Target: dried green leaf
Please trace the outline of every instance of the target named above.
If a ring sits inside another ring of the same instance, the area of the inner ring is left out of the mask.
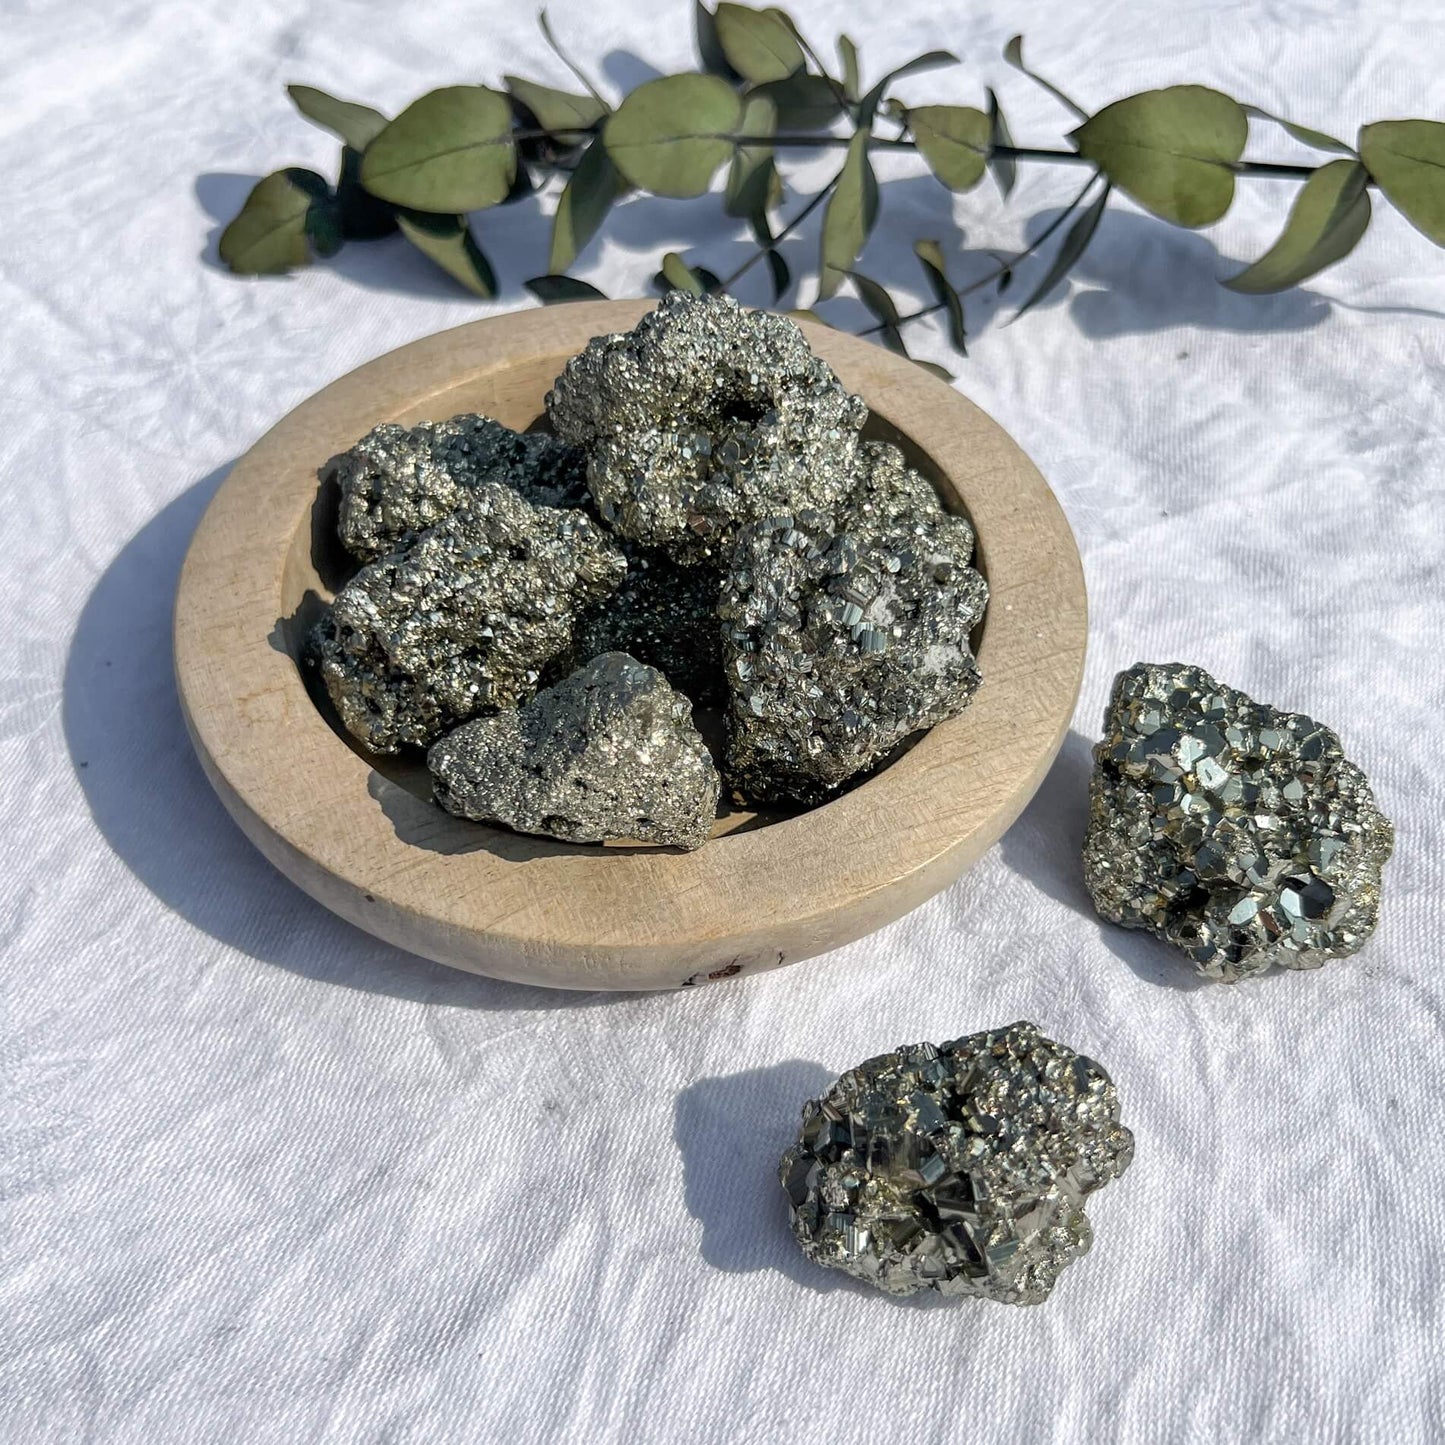
[[[1295,139],[1312,148],[1349,155],[1355,154],[1352,147],[1326,133],[1300,125],[1253,105],[1243,105],[1246,115],[1269,121],[1279,126]]]
[[[871,125],[887,89],[894,81],[919,72],[959,63],[957,55],[945,50],[932,50],[887,73],[864,95],[858,106],[858,125],[865,128]]]
[[[772,82],[754,89],[750,94],[764,96],[773,102],[776,110],[778,129],[786,131],[812,131],[826,129],[844,112],[833,86],[824,77],[806,72],[800,72],[785,80]]]
[[[1384,194],[1417,229],[1438,245],[1445,246],[1445,123],[1409,118],[1366,125],[1359,132],[1359,150],[1363,163]]]
[[[1088,120],[1088,113],[1061,90],[1046,79],[1029,68],[1025,63],[1023,57],[1023,35],[1015,35],[1007,43],[1003,52],[1003,56],[1006,62],[1025,75],[1057,100],[1081,120]]]
[[[1014,141],[994,91],[990,88],[986,91],[990,126],[990,151],[988,165],[1002,196],[1006,198],[1011,194],[1017,179],[1017,164],[1012,154],[1004,154],[1004,148],[1012,149]]]
[[[691,198],[706,192],[717,169],[729,159],[733,147],[729,135],[736,133],[742,114],[742,100],[726,82],[715,76],[690,74],[667,77],[648,82],[632,91],[607,121],[602,135],[617,170],[632,184],[661,195]]]
[[[1012,319],[1019,319],[1058,285],[1068,274],[1086,250],[1106,209],[1111,190],[1110,185],[1106,183],[1094,201],[1074,222],[1067,233],[1048,272],[1028,298],[1019,308]]]
[[[912,358],[916,365],[942,380],[951,384],[955,379],[954,374],[938,364],[928,360],[919,358]]]
[[[371,141],[388,123],[384,114],[364,104],[340,100],[317,88],[300,84],[287,85],[287,93],[298,111],[307,119],[336,135],[348,146],[357,151],[364,151]]]
[[[951,344],[962,354],[967,355],[967,340],[964,307],[961,296],[948,279],[942,249],[936,240],[926,239],[915,242],[914,251],[924,269],[929,286],[936,300],[946,310]]]
[[[627,186],[611,159],[603,139],[599,136],[590,143],[564,187],[554,214],[548,268],[554,274],[565,271],[600,227],[613,204],[625,193]]]
[[[1312,174],[1297,196],[1279,241],[1258,261],[1223,284],[1230,289],[1248,294],[1272,293],[1292,287],[1346,256],[1357,244],[1369,226],[1372,210],[1367,188],[1368,173],[1358,161],[1341,159],[1325,164]]]
[[[725,193],[725,209],[728,215],[751,220],[765,231],[767,210],[781,201],[782,184],[777,172],[772,145],[738,146],[732,155]],[[744,101],[740,132],[752,136],[771,136],[776,130],[776,111],[770,99],[758,94],[751,94]]]
[[[542,128],[559,133],[587,132],[609,112],[606,104],[589,95],[581,95],[560,91],[516,76],[506,75],[504,80],[511,95]]]
[[[252,189],[240,212],[227,226],[219,239],[219,257],[232,271],[241,274],[277,274],[308,263],[311,258],[308,224],[313,207],[330,203],[331,189],[323,177],[309,170],[292,166],[262,178]]]
[[[845,97],[849,102],[856,103],[861,96],[861,74],[857,47],[850,37],[844,34],[838,37],[837,43],[843,74],[843,86]]]
[[[769,269],[773,293],[772,300],[775,307],[788,289],[791,282],[790,270],[781,254],[775,249],[769,248],[765,253],[765,259]]]
[[[697,47],[704,70],[731,82],[742,79],[729,63],[718,36],[714,14],[700,0],[694,6]]]
[[[361,176],[363,184],[375,195],[407,208],[434,213],[471,211],[495,205],[507,197],[516,172],[516,147],[511,135],[512,109],[505,94],[479,86],[454,86],[433,91],[411,104],[375,137],[365,153]]]
[[[677,253],[668,251],[662,259],[661,274],[670,288],[684,291],[700,296],[704,294],[705,288],[702,281]]]
[[[544,304],[552,304],[583,300],[609,299],[600,290],[586,282],[566,275],[548,275],[530,279],[524,283],[526,289]]]
[[[901,323],[901,316],[890,294],[881,284],[855,270],[848,273],[858,292],[859,298],[872,315],[886,326],[898,327]]]
[[[757,10],[724,1],[714,12],[714,23],[719,44],[731,67],[746,80],[759,84],[788,78],[804,66],[804,56],[789,22],[776,9]]]
[[[496,294],[496,280],[491,266],[473,238],[464,215],[441,215],[405,209],[397,214],[399,228],[410,243],[473,294],[490,299]]]
[[[397,224],[394,209],[388,204],[371,195],[360,183],[361,154],[348,146],[343,148],[342,164],[336,191],[336,204],[341,232],[345,239],[362,241],[382,238],[396,232]]]
[[[984,175],[990,147],[990,120],[985,113],[975,108],[958,106],[925,106],[908,110],[907,118],[919,151],[933,173],[946,186],[956,192],[966,191],[978,183]]]
[[[833,295],[859,255],[876,221],[878,210],[878,188],[868,153],[868,134],[860,130],[851,138],[839,178],[825,209],[822,231],[821,265],[818,295],[820,301]]]
[[[1153,213],[1175,224],[1196,229],[1220,219],[1229,208],[1235,189],[1234,166],[1243,152],[1249,124],[1240,104],[1222,93],[1202,86],[1188,85],[1144,92],[1106,106],[1072,133],[1079,152],[1095,163],[1108,179]]]

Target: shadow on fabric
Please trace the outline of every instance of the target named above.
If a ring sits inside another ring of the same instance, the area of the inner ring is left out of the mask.
[[[63,726],[71,757],[94,820],[114,852],[160,901],[212,937],[255,958],[320,981],[421,1002],[495,1010],[580,1008],[631,995],[569,993],[498,982],[449,969],[381,942],[327,911],[276,871],[241,833],[209,786],[187,736],[173,682],[171,612],[183,556],[202,513],[230,467],[222,467],[209,474],[161,511],[128,542],[101,577],[84,606],[68,651],[63,690]]]
[[[772,1269],[814,1292],[841,1290],[911,1308],[948,1307],[954,1302],[932,1293],[890,1298],[845,1274],[810,1263],[790,1234],[786,1201],[776,1173],[782,1154],[797,1137],[803,1102],[824,1093],[834,1080],[833,1074],[816,1063],[795,1059],[773,1065],[695,1082],[680,1093],[674,1107],[674,1137],[683,1160],[686,1209],[702,1224],[701,1254],[708,1263],[721,1270],[740,1273]]]

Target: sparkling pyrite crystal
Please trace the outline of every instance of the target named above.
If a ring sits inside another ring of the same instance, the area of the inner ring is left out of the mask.
[[[516,830],[580,842],[628,839],[693,849],[706,841],[715,817],[720,782],[710,755],[692,724],[690,703],[657,671],[622,653],[608,653],[517,709],[471,722],[451,732],[431,748],[428,759],[438,801],[451,812],[477,821],[500,822]]]
[[[465,413],[440,423],[424,423],[408,429],[393,423],[379,425],[348,450],[330,459],[318,473],[323,483],[335,480],[341,492],[337,531],[344,546],[361,561],[370,561],[392,552],[457,509],[482,479],[509,485],[533,503],[556,507],[578,507],[588,501],[585,454],[547,434],[519,434],[488,417]]]
[[[805,1104],[800,1139],[783,1157],[779,1175],[789,1202],[793,1233],[807,1257],[900,1296],[923,1289],[1017,1304],[1037,1304],[1047,1297],[1064,1267],[1089,1249],[1093,1232],[1083,1209],[1084,1197],[1123,1172],[1132,1158],[1133,1136],[1120,1122],[1116,1088],[1098,1063],[1042,1036],[1035,1024],[1022,1022],[936,1046],[926,1043],[899,1047],[846,1072],[822,1099]]]
[[[626,573],[622,550],[585,512],[534,505],[509,486],[484,480],[472,487],[464,505],[403,549],[365,566],[340,592],[313,635],[314,649],[326,687],[347,729],[371,750],[387,754],[406,744],[425,746],[454,724],[485,711],[515,705],[535,693],[543,667],[569,646],[576,611],[614,591]]]
[[[868,413],[862,399],[847,392],[824,362],[814,356],[798,326],[783,316],[744,310],[729,298],[702,298],[674,290],[629,333],[598,337],[568,363],[547,399],[547,412],[559,438],[588,450],[588,483],[600,516],[622,536],[670,551],[680,562],[722,564],[741,524],[776,512],[809,508],[829,513],[856,482],[859,433]]]
[[[1148,929],[1187,952],[1202,975],[1230,982],[1280,966],[1309,969],[1359,950],[1377,922],[1382,869],[1393,848],[1393,828],[1377,808],[1364,773],[1345,758],[1336,734],[1304,715],[1279,711],[1217,682],[1200,668],[1177,664],[1138,664],[1117,676],[1105,717],[1105,736],[1096,746],[1084,856],[1085,879],[1099,913],[1115,923]]]
[[[720,600],[731,731],[724,775],[730,787],[755,801],[822,802],[850,778],[874,765],[911,734],[954,715],[966,707],[980,680],[969,636],[986,608],[987,586],[969,565],[974,537],[967,522],[936,509],[933,514],[888,514],[841,532],[815,512],[776,516],[750,526],[739,542]]]

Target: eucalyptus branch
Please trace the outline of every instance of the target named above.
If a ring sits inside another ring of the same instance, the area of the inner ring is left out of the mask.
[[[543,300],[562,300],[601,294],[566,271],[604,226],[614,204],[632,194],[694,199],[708,192],[726,167],[722,196],[727,215],[750,225],[759,247],[723,279],[671,252],[662,259],[661,285],[727,291],[766,259],[775,306],[798,284],[778,245],[823,207],[816,267],[817,305],[848,283],[877,321],[864,331],[901,350],[904,324],[944,312],[954,346],[965,348],[964,299],[992,285],[1004,291],[1014,270],[1069,224],[1041,281],[1014,320],[1061,282],[1087,249],[1116,191],[1168,224],[1207,227],[1227,213],[1239,179],[1278,178],[1301,182],[1277,241],[1259,260],[1223,282],[1238,292],[1269,292],[1293,286],[1348,256],[1369,228],[1373,192],[1391,202],[1431,241],[1445,246],[1445,124],[1426,120],[1383,121],[1361,127],[1354,145],[1197,85],[1178,85],[1128,96],[1091,113],[1024,64],[1021,37],[1009,42],[1003,57],[1069,109],[1078,122],[1061,146],[1017,146],[991,89],[985,109],[964,103],[910,107],[893,92],[912,73],[960,63],[950,50],[930,50],[864,87],[859,50],[847,36],[837,38],[845,81],[833,77],[813,45],[783,11],[724,2],[695,6],[700,69],[642,83],[613,106],[559,44],[544,11],[538,20],[548,44],[583,89],[575,93],[511,75],[504,87],[452,86],[425,94],[395,117],[308,86],[287,88],[300,113],[343,141],[334,181],[302,167],[285,167],[260,181],[220,239],[220,259],[239,273],[281,272],[333,254],[343,244],[397,233],[473,293],[491,298],[498,282],[483,249],[486,210],[506,202],[543,205],[555,194],[549,274],[525,282]],[[949,259],[935,240],[914,242],[930,301],[902,310],[884,285],[857,269],[883,208],[871,157],[881,153],[912,155],[951,193],[970,194],[991,170],[1007,200],[1017,163],[1087,165],[1090,181],[1029,245],[961,288],[948,280]],[[778,157],[831,148],[845,151],[841,168],[773,232],[785,188]],[[1316,165],[1242,159],[1252,121],[1275,126],[1328,157]],[[879,117],[898,125],[896,136],[874,133]]]

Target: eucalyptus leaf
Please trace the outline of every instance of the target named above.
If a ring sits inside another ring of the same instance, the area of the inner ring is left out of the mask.
[[[600,290],[586,282],[567,275],[547,275],[530,279],[524,283],[526,289],[544,304],[552,304],[583,300],[609,299]]]
[[[1355,155],[1354,149],[1346,143],[1321,131],[1299,125],[1254,105],[1244,105],[1243,108],[1247,115],[1272,122],[1286,131],[1291,137],[1312,148],[1349,155]]]
[[[496,294],[496,281],[492,268],[473,237],[464,215],[441,215],[402,209],[397,215],[398,227],[410,243],[473,294],[490,299]]]
[[[713,12],[700,0],[696,0],[694,9],[697,45],[704,71],[729,81],[738,81],[742,78],[729,63],[720,41]]]
[[[923,106],[907,111],[908,123],[920,153],[937,179],[953,191],[960,192],[970,189],[981,180],[985,172],[990,147],[991,127],[989,117],[977,108],[957,106]]]
[[[765,251],[765,258],[769,269],[773,292],[772,300],[775,307],[791,285],[791,273],[784,258],[776,248],[770,248]]]
[[[1111,190],[1110,185],[1106,183],[1096,198],[1084,212],[1078,216],[1066,234],[1051,266],[1043,279],[1011,319],[1018,320],[1065,278],[1085,252],[1093,237],[1107,205]]]
[[[1313,173],[1298,194],[1279,240],[1259,261],[1223,283],[1229,289],[1248,294],[1272,293],[1292,287],[1349,254],[1367,230],[1373,212],[1368,193],[1368,172],[1358,161],[1341,159],[1325,164]]]
[[[308,224],[312,208],[329,204],[332,190],[324,178],[309,170],[292,166],[262,178],[252,189],[239,214],[226,227],[219,240],[219,257],[232,271],[241,274],[278,274],[308,263],[311,258]]]
[[[789,22],[776,10],[757,10],[723,0],[714,13],[714,23],[719,44],[730,66],[747,81],[760,84],[787,78],[804,67],[804,56]]]
[[[374,195],[408,208],[433,213],[470,211],[495,205],[508,196],[517,167],[516,147],[511,135],[512,109],[505,94],[479,86],[454,86],[433,91],[412,104],[373,139],[364,156],[361,181]]]
[[[570,176],[560,196],[554,216],[548,265],[550,273],[563,273],[598,230],[612,206],[628,188],[612,161],[601,136],[592,141]]]
[[[849,36],[843,34],[838,37],[837,43],[843,74],[843,87],[846,100],[855,104],[861,96],[861,74],[857,47]]]
[[[317,88],[300,84],[287,85],[287,94],[297,109],[304,117],[342,139],[346,145],[359,152],[365,151],[370,142],[388,123],[385,114],[363,104],[341,100]]]
[[[912,358],[916,365],[940,379],[951,384],[955,379],[954,374],[942,366],[929,360],[918,358]]]
[[[882,325],[878,331],[879,340],[886,348],[912,360],[901,332],[896,326],[888,325]]]
[[[887,89],[894,81],[919,72],[959,63],[957,55],[945,50],[932,50],[887,73],[864,95],[858,106],[858,125],[863,128],[870,126]]]
[[[729,135],[737,131],[742,115],[742,100],[726,82],[716,76],[691,74],[666,77],[648,82],[631,92],[607,121],[602,136],[616,167],[630,183],[663,196],[692,197],[706,192],[717,169],[729,159],[733,147]]]
[[[698,296],[704,295],[705,288],[701,280],[677,253],[669,251],[662,258],[661,275],[672,289],[682,290]]]
[[[824,77],[806,72],[800,72],[785,80],[773,82],[756,88],[750,94],[764,96],[773,102],[776,109],[778,129],[785,131],[812,131],[826,129],[843,114],[843,107],[834,88]]]
[[[560,91],[516,76],[506,75],[504,80],[512,97],[546,130],[564,133],[589,131],[609,112],[606,104],[589,95],[581,95]]]
[[[851,271],[847,274],[854,283],[861,301],[879,322],[897,328],[901,323],[901,317],[896,305],[888,291],[881,284],[857,271]]]
[[[990,123],[990,150],[988,165],[1001,194],[1005,199],[1011,194],[1017,179],[1017,163],[1012,155],[1003,153],[1003,148],[1013,149],[1014,141],[995,93],[991,88],[987,90],[987,112]]]
[[[1088,112],[1079,105],[1052,83],[1029,68],[1025,63],[1023,57],[1023,35],[1015,35],[1006,44],[1003,55],[1006,62],[1022,73],[1052,96],[1082,121],[1088,119]]]
[[[365,190],[360,181],[361,153],[348,146],[343,148],[342,163],[336,191],[336,205],[342,234],[346,239],[363,241],[377,239],[393,234],[398,229],[394,209]]]
[[[967,356],[967,338],[964,308],[961,296],[948,279],[941,247],[936,240],[925,239],[915,242],[914,251],[924,269],[928,284],[936,300],[946,311],[951,344],[962,354]]]
[[[306,216],[306,235],[312,251],[316,256],[324,259],[333,256],[341,250],[346,238],[344,232],[340,211],[335,198],[331,197],[312,206]]]
[[[725,209],[728,215],[751,220],[765,231],[767,210],[781,201],[782,188],[771,145],[738,146],[733,153],[725,193]],[[771,136],[776,130],[776,112],[773,104],[765,95],[751,94],[744,100],[740,132],[750,136]]]
[[[850,140],[844,163],[824,213],[818,298],[825,299],[835,294],[843,278],[851,269],[875,224],[878,211],[878,188],[868,153],[869,135],[860,129]]]
[[[1219,220],[1229,208],[1235,189],[1235,168],[1247,140],[1248,122],[1242,107],[1228,96],[1203,86],[1184,85],[1140,93],[1106,106],[1071,135],[1081,154],[1095,163],[1108,179],[1153,213],[1177,225],[1195,229]]]
[[[1445,123],[1414,119],[1381,122],[1364,126],[1359,133],[1359,153],[1367,169],[1384,194],[1413,225],[1437,245],[1445,246]]]

